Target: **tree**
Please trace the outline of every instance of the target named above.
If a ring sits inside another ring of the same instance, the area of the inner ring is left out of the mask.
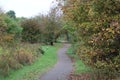
[[[79,54],[79,56],[86,64],[90,65],[95,68],[104,70],[109,72],[106,73],[110,74],[109,70],[110,71],[116,72],[120,72],[119,69],[120,67],[118,59],[120,57],[119,52],[120,54],[120,46],[118,45],[120,42],[120,23],[119,25],[120,19],[119,20],[120,14],[120,1],[118,0],[105,0],[107,1],[101,0],[66,0],[64,5],[62,7],[63,12],[65,21],[67,22],[65,23],[71,25],[69,26],[68,27],[69,31],[75,35],[76,37],[76,43],[80,45],[78,46],[77,47],[77,52],[75,53]]]
[[[11,18],[15,19],[16,17],[15,12],[12,10],[9,11],[5,13]]]
[[[7,16],[5,16],[4,20],[7,25],[7,33],[14,35],[14,39],[18,40],[19,38],[20,40],[21,36],[22,28],[17,20],[14,20],[14,19]]]
[[[21,32],[22,32],[22,29],[18,23],[13,19],[7,16],[5,13],[1,12],[0,13],[0,24],[1,22],[0,27],[0,34],[1,38],[0,42],[0,46],[5,47],[9,47],[9,46],[14,44],[15,42],[19,40]]]
[[[43,42],[48,44],[53,45],[54,43],[60,35],[60,34],[62,27],[62,23],[60,19],[60,17],[62,16],[58,15],[58,12],[56,8],[51,8],[50,13],[49,11],[48,15],[39,15],[35,17],[35,18],[39,24],[41,26],[39,26],[41,30],[42,34],[41,36],[43,37],[41,37]]]
[[[41,33],[39,26],[39,23],[34,19],[27,19],[21,22],[21,26],[23,27],[22,35],[22,39],[23,41],[27,41],[32,43],[39,42],[40,37]]]

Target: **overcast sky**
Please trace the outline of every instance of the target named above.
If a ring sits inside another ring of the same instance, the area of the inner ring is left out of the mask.
[[[2,7],[2,9],[6,11],[13,10],[15,11],[17,17],[23,17],[21,16],[26,17],[31,17],[39,14],[40,13],[44,13],[44,14],[48,12],[50,8],[52,1],[55,1],[53,0],[0,0],[0,7]]]

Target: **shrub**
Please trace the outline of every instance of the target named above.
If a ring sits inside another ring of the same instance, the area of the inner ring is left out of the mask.
[[[16,44],[14,43],[20,39],[20,34],[21,36],[22,29],[18,23],[19,22],[17,22],[13,19],[12,19],[4,14],[0,14],[0,24],[1,22],[0,27],[0,35],[1,37],[0,42],[0,46],[4,47],[5,46],[9,46],[14,44],[12,43]]]
[[[80,44],[78,48],[77,49],[77,53],[82,60],[86,63],[94,68],[102,70],[106,71],[105,74],[112,74],[111,72],[118,72],[119,74],[119,68],[120,70],[118,58],[120,56],[119,52],[120,54],[120,17],[120,1],[118,0],[105,0],[107,1],[101,0],[84,0],[86,1],[80,0],[67,0],[65,3],[64,7],[63,5],[64,19],[65,19],[67,24],[71,25],[72,27],[67,29],[73,29],[72,33],[75,35],[76,42]],[[111,77],[109,75],[107,76]],[[102,71],[101,72],[102,75]],[[110,78],[108,79],[110,80]]]
[[[14,55],[15,59],[21,64],[25,65],[26,64],[31,64],[33,62],[34,58],[33,54],[31,52],[27,51],[26,50],[21,48],[22,49],[17,50],[15,54]]]
[[[21,26],[23,27],[22,36],[22,41],[34,43],[37,42],[39,42],[41,34],[40,28],[38,27],[40,27],[38,22],[34,19],[29,19],[25,20],[21,22]]]
[[[0,58],[0,74],[4,76],[7,76],[8,75],[10,70],[13,69],[18,69],[22,67],[22,66],[14,57],[14,56],[7,51],[3,50],[5,51],[1,51]]]

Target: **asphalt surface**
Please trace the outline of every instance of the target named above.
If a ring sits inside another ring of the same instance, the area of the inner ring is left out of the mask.
[[[57,55],[58,53],[58,61],[57,62],[52,69],[51,69],[47,72],[41,76],[39,80],[68,80],[68,77],[71,72],[73,68],[73,65],[71,60],[66,53],[66,51],[69,46],[69,44],[64,44],[64,46],[58,50]]]

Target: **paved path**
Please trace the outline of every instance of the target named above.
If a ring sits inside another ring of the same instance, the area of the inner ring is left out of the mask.
[[[73,66],[71,65],[73,65],[71,59],[65,54],[67,49],[69,46],[68,44],[64,44],[63,48],[59,49],[57,55],[58,53],[58,60],[55,66],[50,70],[48,72],[41,76],[40,80],[69,80],[67,78],[68,76],[72,70]]]

